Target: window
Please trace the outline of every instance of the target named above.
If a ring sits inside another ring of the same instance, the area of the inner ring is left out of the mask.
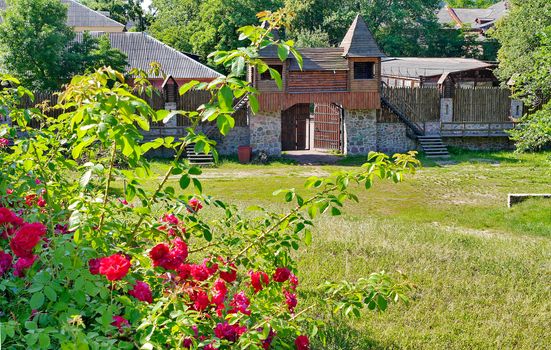
[[[374,63],[372,62],[355,62],[354,65],[354,79],[356,80],[360,80],[373,79],[374,77]]]
[[[262,79],[260,80],[273,80],[270,74],[270,72],[271,71],[267,70],[265,72],[261,74],[260,78]],[[269,65],[269,68],[275,69],[281,76],[283,72],[283,66],[281,65]]]

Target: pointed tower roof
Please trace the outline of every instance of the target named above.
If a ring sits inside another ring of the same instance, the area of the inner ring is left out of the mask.
[[[383,57],[385,56],[379,48],[378,45],[363,18],[358,14],[355,19],[343,40],[340,47],[344,49],[344,57]]]

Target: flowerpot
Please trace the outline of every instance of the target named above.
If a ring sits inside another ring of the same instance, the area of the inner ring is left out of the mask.
[[[239,146],[238,149],[238,158],[240,163],[245,164],[250,162],[252,153],[252,147],[248,146]]]

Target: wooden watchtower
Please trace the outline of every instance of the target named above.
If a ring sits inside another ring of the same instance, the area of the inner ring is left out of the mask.
[[[291,56],[283,63],[278,57],[276,47],[271,47],[261,50],[260,56],[270,67],[281,73],[284,88],[280,90],[268,72],[260,74],[255,69],[249,73],[249,80],[259,91],[260,112],[258,116],[251,118],[251,145],[258,150],[263,150],[276,155],[282,150],[309,149],[315,143],[311,141],[316,137],[339,137],[336,143],[342,151],[349,153],[367,153],[370,141],[365,144],[351,145],[350,139],[356,140],[364,136],[354,136],[354,133],[366,128],[360,127],[358,131],[354,131],[350,124],[347,130],[346,120],[353,122],[360,115],[368,114],[375,124],[375,111],[381,108],[380,91],[382,53],[362,17],[357,15],[339,47],[327,48],[298,48],[303,60],[302,71],[295,57]],[[322,130],[321,126],[311,127],[311,117],[312,105],[326,105],[341,111],[331,128],[336,130]],[[306,134],[310,141],[299,139]],[[275,127],[275,123],[279,123],[280,127]],[[348,113],[354,116],[345,117]],[[267,129],[272,132],[266,134]]]

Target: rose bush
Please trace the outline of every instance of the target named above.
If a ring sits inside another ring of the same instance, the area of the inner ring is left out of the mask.
[[[363,307],[385,311],[388,303],[407,299],[408,282],[384,273],[376,273],[355,283],[328,283],[321,287],[319,305],[301,304],[299,275],[292,252],[312,240],[312,227],[319,214],[340,215],[345,200],[357,201],[358,184],[370,189],[375,178],[401,181],[404,173],[413,172],[418,163],[413,154],[397,155],[392,159],[382,154],[371,154],[365,166],[350,172],[340,172],[327,179],[311,177],[304,186],[317,194],[307,198],[294,189],[277,191],[289,205],[288,213],[278,213],[255,207],[245,214],[235,206],[205,195],[199,178],[201,170],[181,158],[185,147],[193,143],[197,151],[215,152],[215,143],[194,129],[202,121],[215,121],[223,134],[233,127],[233,101],[248,93],[253,113],[258,109],[256,90],[240,79],[247,65],[256,66],[261,72],[268,71],[281,84],[280,74],[258,59],[258,49],[276,44],[281,60],[291,53],[300,58],[290,42],[275,41],[270,30],[285,24],[285,12],[258,14],[269,26],[241,28],[242,39],[251,40],[251,47],[212,55],[216,61],[231,68],[232,73],[209,83],[192,82],[182,87],[179,93],[184,94],[192,88],[210,91],[213,99],[196,111],[154,111],[138,94],[152,92],[144,72],[133,71],[133,86],[129,85],[120,73],[105,67],[90,75],[75,77],[61,94],[56,108],[64,112],[57,118],[49,118],[38,109],[18,110],[18,100],[33,94],[18,85],[17,79],[2,76],[4,89],[0,91],[0,113],[9,113],[13,126],[2,125],[0,159],[0,206],[0,341],[3,348],[72,349],[136,348],[213,349],[309,349],[312,336],[323,330],[320,315],[328,310],[359,316]],[[168,120],[178,114],[184,115],[194,123],[183,138],[167,137],[144,143],[141,131],[148,130],[150,121]],[[155,180],[145,153],[159,146],[174,150],[175,158],[153,192],[146,190],[141,183]],[[170,176],[179,176],[180,191],[166,185]],[[122,169],[116,166],[120,153],[130,168]],[[27,127],[31,117],[42,125],[37,130]],[[122,197],[116,183],[126,182]]]

